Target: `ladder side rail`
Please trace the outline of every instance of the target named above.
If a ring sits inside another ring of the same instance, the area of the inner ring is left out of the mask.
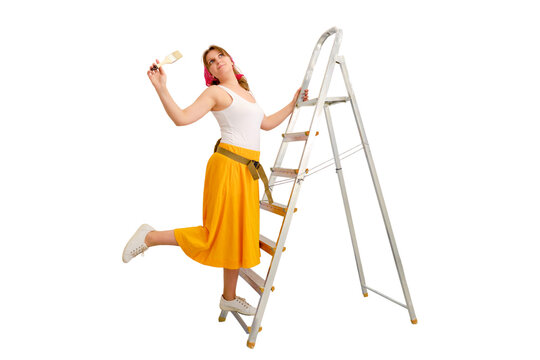
[[[341,43],[342,34],[342,30],[336,27],[332,27],[322,34],[315,46],[311,56],[305,76],[301,87],[302,91],[308,88],[313,72],[314,68],[316,64],[323,44],[331,35],[336,34],[334,41],[334,47],[336,42]],[[301,102],[299,97],[297,104]]]
[[[251,328],[256,330],[260,327],[266,306],[271,292],[270,290],[273,284],[275,278],[285,242],[292,219],[294,211],[294,207],[288,207],[278,238],[275,254],[273,255],[269,269],[267,273],[263,292],[259,300],[256,313],[253,320]],[[295,199],[294,204],[298,196],[301,183],[301,180],[297,180],[294,186],[295,190],[293,190],[294,195],[290,196]],[[249,334],[248,343],[255,343],[258,332],[254,331]]]
[[[312,140],[315,135],[314,127],[325,102],[332,77],[336,61],[336,58],[341,44],[342,34],[342,30],[338,29],[336,34],[334,42],[329,58],[321,87],[319,93],[317,104],[314,111],[309,130],[310,131],[303,151],[298,169],[299,169],[299,177],[304,178],[308,160],[310,155],[313,142]]]
[[[354,92],[350,83],[349,76],[344,57],[340,56],[335,61],[339,63],[350,100],[353,112],[360,135],[374,186],[383,218],[388,237],[404,295],[411,320],[414,324],[416,321],[416,317],[406,280],[400,256],[398,251],[393,232],[385,203],[375,167],[366,135],[358,108]]]
[[[359,253],[355,231],[348,198],[345,183],[340,157],[330,112],[329,106],[327,103],[324,108],[333,153],[339,182],[344,206],[348,224],[352,245],[354,253],[362,291],[364,298],[368,296],[363,270]]]

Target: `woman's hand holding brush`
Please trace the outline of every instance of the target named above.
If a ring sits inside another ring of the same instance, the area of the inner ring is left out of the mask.
[[[172,64],[184,56],[177,50],[172,53],[167,55],[161,63],[156,58],[156,63],[153,63],[150,69],[147,73],[151,81],[155,88],[159,92],[160,90],[165,88],[166,84],[166,75],[162,68],[162,65],[167,64]]]
[[[150,69],[147,73],[148,76],[152,84],[155,88],[158,91],[166,86],[166,75],[161,65],[158,69],[157,64],[161,63],[156,59],[156,63],[155,63],[153,63],[151,67],[150,65]]]

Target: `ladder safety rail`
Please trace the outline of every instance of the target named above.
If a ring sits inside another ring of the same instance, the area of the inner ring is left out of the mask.
[[[301,89],[301,93],[308,88],[310,81],[322,47],[324,43],[330,36],[335,34],[334,45],[335,46],[339,47],[342,37],[342,30],[336,27],[332,27],[332,28],[323,33],[316,44],[311,57],[302,85]],[[297,100],[297,105],[302,103],[300,96]]]

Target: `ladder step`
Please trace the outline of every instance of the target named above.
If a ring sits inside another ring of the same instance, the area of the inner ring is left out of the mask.
[[[283,140],[283,142],[300,141],[306,141],[310,132],[311,131],[306,131],[302,132],[288,133],[282,134]],[[315,135],[316,136],[318,136],[319,132],[317,131]]]
[[[325,101],[325,104],[332,105],[336,103],[340,103],[349,101],[351,99],[350,98],[346,96],[344,97],[327,97]],[[309,106],[314,106],[318,103],[318,98],[313,98],[313,99],[300,103],[297,105],[298,107]]]
[[[260,248],[267,252],[269,254],[273,256],[275,252],[277,246],[275,242],[269,239],[262,235],[260,235]],[[283,251],[287,250],[286,249],[285,245],[282,250]]]
[[[238,312],[234,311],[230,311],[232,313],[242,327],[246,333],[246,334],[250,334],[251,330],[251,326],[247,326],[246,324],[241,317]],[[229,311],[224,310],[220,313],[219,322],[224,322],[226,319],[227,314]],[[262,330],[262,326],[259,327],[259,332],[263,331]]]
[[[246,333],[247,334],[251,333],[250,332],[250,327],[247,326],[239,314],[235,311],[231,311],[234,316],[237,320],[238,322],[242,327]]]
[[[240,268],[239,275],[261,296],[264,290],[264,284],[265,280],[251,269],[249,268]],[[272,286],[271,291],[274,291],[274,286]]]
[[[272,172],[272,175],[280,177],[292,178],[296,178],[298,174],[299,170],[299,169],[276,168],[270,168]],[[308,171],[308,169],[306,169],[306,174]]]
[[[271,204],[268,203],[268,201],[260,201],[260,208],[271,212],[278,215],[285,216],[287,211],[287,206],[285,205],[274,202]],[[294,212],[296,212],[298,208],[294,208]]]

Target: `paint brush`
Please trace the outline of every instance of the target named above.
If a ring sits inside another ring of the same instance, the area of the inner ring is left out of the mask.
[[[180,59],[183,55],[178,51],[174,51],[174,52],[168,55],[162,62],[158,64],[153,66],[152,70],[157,70],[161,65],[166,64],[171,64]]]

